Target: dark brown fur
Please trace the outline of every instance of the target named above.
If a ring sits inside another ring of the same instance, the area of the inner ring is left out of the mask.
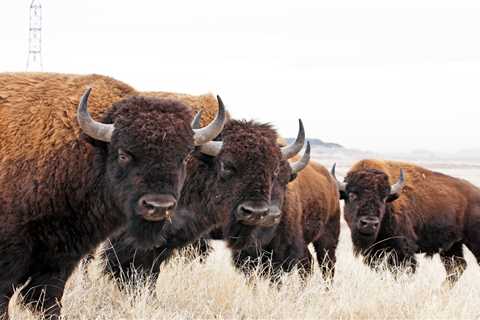
[[[1,74],[0,79],[0,129],[2,136],[0,140],[0,251],[3,255],[0,259],[0,315],[6,315],[8,303],[14,288],[31,279],[22,290],[26,304],[38,301],[44,289],[44,307],[50,315],[58,316],[65,282],[81,258],[113,232],[128,223],[133,240],[143,245],[149,245],[153,239],[148,239],[148,233],[162,226],[162,222],[155,223],[146,221],[134,214],[133,206],[141,195],[148,193],[170,193],[179,197],[185,174],[184,161],[193,149],[193,132],[190,126],[192,114],[189,108],[177,101],[138,97],[120,98],[135,92],[130,87],[107,77],[39,74]],[[105,123],[116,123],[111,143],[96,141],[82,134],[75,117],[78,101],[86,85],[93,87],[89,108],[94,117]],[[123,165],[117,161],[119,147],[132,154],[133,161]]]
[[[341,195],[345,200],[345,218],[352,232],[352,238],[356,252],[365,256],[365,261],[373,266],[377,264],[379,256],[389,253],[387,262],[395,268],[399,266],[406,267],[414,273],[417,263],[414,253],[425,253],[430,256],[439,253],[447,272],[447,278],[452,284],[458,279],[467,265],[463,257],[462,244],[466,244],[480,263],[480,190],[467,181],[428,170],[412,164],[390,161],[364,160],[354,165],[345,179],[347,183],[347,192]],[[357,222],[361,216],[374,216],[380,218],[381,224],[374,236],[365,236],[358,232]],[[401,168],[405,171],[406,184],[398,198],[389,196],[390,185],[397,180]]]
[[[319,265],[325,280],[329,280],[333,277],[336,258],[335,253],[340,230],[340,206],[335,184],[325,168],[311,160],[309,165],[303,170],[293,182],[289,184],[282,210],[282,218],[278,226],[267,228],[256,227],[243,234],[240,238],[247,239],[242,246],[235,245],[239,240],[236,234],[231,232],[225,235],[229,244],[233,249],[234,264],[248,273],[255,269],[271,274],[274,278],[278,275],[278,271],[289,271],[295,266],[299,266],[303,272],[310,273],[313,261],[307,247],[311,242],[315,249]],[[230,223],[238,225],[233,219]]]

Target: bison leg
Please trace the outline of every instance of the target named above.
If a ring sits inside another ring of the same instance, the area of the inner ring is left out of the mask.
[[[66,281],[72,272],[76,264],[63,261],[61,261],[62,268],[57,270],[58,266],[43,266],[33,265],[34,269],[30,271],[31,277],[30,281],[21,291],[24,303],[35,312],[44,312],[46,318],[53,319],[57,319],[60,317],[61,305],[61,301],[64,291]]]
[[[340,222],[338,217],[332,220],[326,225],[324,233],[315,241],[313,243],[315,250],[319,266],[322,273],[323,279],[327,282],[331,282],[333,278],[335,273],[336,255],[336,248],[338,244],[339,235],[340,231]]]
[[[414,255],[415,254],[406,254],[400,251],[392,250],[388,255],[386,261],[390,271],[395,275],[395,278],[400,272],[404,272],[410,275],[415,273],[418,263]]]
[[[120,289],[124,289],[125,284],[136,286],[138,281],[147,281],[153,285],[155,285],[159,272],[160,265],[172,255],[172,249],[166,248],[158,248],[146,250],[136,249],[132,245],[120,241],[112,243],[111,247],[106,249],[102,254],[107,263],[104,272],[112,277]]]
[[[443,264],[447,273],[447,276],[444,285],[452,286],[456,283],[463,273],[466,268],[467,264],[463,254],[463,244],[460,242],[456,242],[448,251],[440,252],[440,257]]]
[[[303,280],[305,280],[310,277],[313,272],[313,258],[310,252],[306,246],[304,252],[304,253],[302,258],[299,260],[298,264],[298,268],[300,276]]]
[[[11,277],[8,279],[6,279],[5,274],[2,280],[0,280],[0,319],[5,320],[9,319],[8,312],[8,305],[16,287],[20,285],[22,282],[18,276],[11,274]],[[10,269],[2,269],[2,272],[8,270]]]
[[[242,250],[232,252],[232,257],[233,263],[235,268],[239,270],[248,278],[249,278],[257,272],[264,274],[266,270],[261,270],[262,264],[261,257],[251,255]]]
[[[0,253],[1,251],[0,262],[0,319],[8,319],[8,305],[12,295],[13,295],[15,288],[23,284],[28,278],[27,276],[31,258],[29,252],[23,243],[12,243],[7,240],[0,239]]]
[[[303,281],[307,280],[312,273],[313,269],[313,258],[308,248],[304,243],[300,246],[296,246],[295,250],[294,248],[289,248],[280,255],[281,250],[273,250],[272,255],[272,267],[273,265],[272,281],[277,283],[282,273],[289,273],[296,267],[300,276]]]

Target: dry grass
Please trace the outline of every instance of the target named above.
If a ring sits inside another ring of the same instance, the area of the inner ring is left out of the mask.
[[[374,273],[353,257],[348,229],[343,228],[338,252],[337,275],[332,289],[326,290],[319,273],[315,272],[313,277],[303,288],[296,274],[286,276],[280,289],[274,288],[265,280],[255,279],[255,287],[231,267],[229,253],[220,242],[215,245],[216,249],[205,264],[179,257],[165,267],[156,285],[156,296],[149,294],[145,287],[130,288],[128,293],[121,293],[110,280],[100,275],[98,262],[88,267],[88,274],[80,267],[69,280],[63,302],[64,306],[63,313],[69,319],[221,319],[258,319],[326,318],[339,319],[407,319],[469,319],[480,318],[480,287],[479,268],[471,253],[467,255],[469,266],[459,283],[451,290],[442,290],[441,286],[445,273],[438,257],[432,260],[419,257],[420,265],[417,273],[412,277],[405,275],[396,280],[387,272]],[[10,307],[14,319],[35,319],[34,315],[13,302]]]

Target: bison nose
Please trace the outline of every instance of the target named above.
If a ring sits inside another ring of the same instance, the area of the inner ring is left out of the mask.
[[[277,224],[280,222],[282,211],[276,206],[272,206],[269,211],[267,216],[264,220],[263,225],[266,226],[272,226]]]
[[[365,216],[367,217],[362,217],[359,219],[358,226],[360,231],[366,233],[374,233],[377,229],[380,223],[379,219],[377,217]]]
[[[261,219],[266,216],[269,212],[269,205],[265,202],[254,202],[248,201],[239,205],[236,213],[237,219],[241,221],[244,220],[252,220]]]
[[[176,199],[172,195],[164,194],[148,194],[141,197],[138,201],[138,214],[142,216],[144,219],[152,221],[157,221],[170,218],[176,206]]]
[[[281,210],[278,208],[274,208],[274,209],[269,211],[268,216],[274,219],[280,218],[281,214]]]

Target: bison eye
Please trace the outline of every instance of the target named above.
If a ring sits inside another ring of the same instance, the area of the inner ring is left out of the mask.
[[[229,164],[224,164],[222,161],[221,163],[221,167],[220,169],[221,175],[223,178],[227,178],[232,176],[236,171],[235,167],[234,166]]]
[[[357,194],[351,192],[351,193],[348,194],[349,201],[355,201],[357,198]]]
[[[119,149],[118,152],[118,160],[121,165],[125,165],[129,163],[131,161],[132,157],[126,152],[121,149]]]

